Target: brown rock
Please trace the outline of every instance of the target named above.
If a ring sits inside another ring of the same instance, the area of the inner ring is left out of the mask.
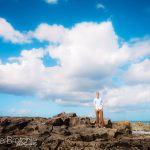
[[[0,140],[7,137],[7,136],[11,136],[11,138],[16,138],[14,137],[21,138],[19,137],[26,138],[24,137],[30,138],[34,138],[36,145],[21,145],[18,147],[16,147],[15,143],[10,144],[6,143],[0,144],[0,150],[6,150],[10,149],[19,150],[25,150],[29,149],[36,150],[51,150],[55,149],[62,150],[97,150],[110,149],[114,150],[139,149],[149,149],[150,145],[150,135],[135,136],[131,134],[131,123],[127,121],[123,121],[119,122],[111,123],[111,120],[105,118],[105,123],[107,128],[95,128],[95,118],[83,117],[79,117],[74,113],[67,113],[63,112],[51,118],[43,118],[37,117],[39,118],[17,117],[0,117]],[[139,124],[140,128],[143,125]]]
[[[131,134],[132,132],[131,127],[131,123],[128,121],[118,121],[120,122],[116,122],[112,124],[112,128],[117,129],[117,133],[118,135],[123,134]]]

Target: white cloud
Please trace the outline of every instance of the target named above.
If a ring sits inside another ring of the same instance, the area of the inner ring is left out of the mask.
[[[144,58],[142,57],[149,56],[150,54],[150,39],[148,36],[147,38],[139,39],[135,39],[135,38],[128,43],[124,43],[122,49],[124,49],[125,52],[129,54],[130,58],[129,60],[132,61],[136,62],[142,59]]]
[[[128,109],[129,106],[135,106],[139,104],[140,105],[144,103],[150,103],[150,85],[135,85],[133,86],[126,86],[118,88],[110,88],[106,89],[102,92],[106,93],[104,94],[105,104],[106,108],[112,109],[117,108],[119,108],[118,109],[123,107]]]
[[[118,44],[117,42],[118,38],[113,29],[111,22],[104,22],[99,24],[95,23],[88,23],[84,22],[86,23],[81,23],[76,25],[63,36],[63,40],[59,46],[55,47],[50,47],[49,50],[51,57],[56,58],[61,61],[60,62],[60,63],[64,71],[67,75],[79,77],[84,77],[84,79],[83,80],[87,78],[92,79],[99,79],[111,75],[117,67],[118,65],[122,63],[128,59],[128,55],[125,52],[125,51],[118,48]]]
[[[28,33],[22,33],[19,31],[14,29],[11,24],[7,22],[4,18],[0,18],[0,38],[1,36],[4,40],[5,41],[9,41],[13,43],[29,43],[31,42],[27,34]]]
[[[21,109],[11,108],[8,113],[11,113],[11,115],[16,116],[25,116],[29,115],[31,111],[27,109]]]
[[[43,23],[39,25],[35,31],[36,32],[31,33],[33,34],[32,36],[37,39],[41,41],[47,41],[57,43],[57,42],[61,42],[62,39],[64,34],[67,32],[67,28],[66,30],[62,25],[49,25],[45,23]]]
[[[60,66],[50,67],[45,67],[42,60],[45,54],[43,49],[22,50],[20,57],[16,58],[9,58],[9,62],[6,64],[1,64],[0,67],[1,74],[0,75],[0,89],[9,92],[14,92],[25,93],[43,95],[66,95],[71,92],[76,91],[75,92],[86,91],[94,90],[99,87],[100,83],[103,87],[105,81],[110,80],[111,76],[117,68],[118,64],[122,63],[126,60],[128,56],[123,51],[118,49],[117,41],[117,37],[113,29],[111,22],[106,22],[98,24],[96,23],[85,23],[76,24],[72,29],[64,29],[68,32],[63,33],[62,40],[59,40],[59,38],[51,39],[51,37],[43,38],[43,40],[59,41],[61,43],[59,45],[51,46],[47,47],[46,51],[48,51],[51,57],[59,60]],[[12,73],[11,77],[8,76]]]
[[[87,102],[85,101],[81,102],[79,99],[79,101],[75,100],[74,102],[74,100],[70,100],[69,104],[68,101],[69,100],[56,99],[55,102],[60,105],[69,106],[80,106],[78,105],[83,106],[93,106],[93,103],[88,101]]]
[[[79,23],[71,28],[66,28],[60,25],[49,25],[45,23],[40,24],[35,30],[34,32],[31,32],[32,36],[40,41],[48,41],[50,45],[45,48],[26,50],[23,49],[19,57],[9,57],[7,64],[0,63],[0,91],[13,94],[36,95],[42,97],[49,97],[49,99],[56,100],[57,104],[67,105],[65,104],[76,105],[80,105],[89,106],[94,96],[94,92],[98,89],[102,90],[106,88],[106,106],[112,108],[116,106],[120,108],[134,103],[140,103],[149,102],[149,95],[147,91],[149,91],[149,86],[142,83],[142,81],[147,82],[149,74],[144,74],[138,75],[137,82],[140,83],[133,86],[126,85],[117,89],[113,88],[112,80],[112,76],[116,75],[121,65],[125,65],[129,61],[131,64],[127,73],[131,81],[136,76],[137,68],[141,67],[141,71],[145,72],[149,64],[149,60],[143,61],[148,54],[149,56],[149,39],[142,40],[137,40],[129,44],[124,42],[120,48],[117,35],[110,21],[100,23],[88,22]],[[49,55],[53,59],[57,60],[56,66],[46,67],[43,62],[45,55]],[[139,94],[135,96],[133,95],[140,91],[145,94]],[[135,97],[132,102],[128,99]],[[141,82],[138,80],[143,76]],[[74,100],[73,104],[70,100]],[[126,73],[124,70],[123,73]]]
[[[105,6],[101,3],[97,3],[96,8],[99,9],[105,9]]]
[[[19,94],[32,94],[36,91],[34,90],[38,90],[38,82],[40,82],[43,74],[44,65],[41,62],[40,58],[43,57],[43,53],[44,53],[42,49],[33,49],[30,51],[24,50],[21,52],[21,56],[17,58],[10,58],[11,62],[9,62],[5,64],[1,64],[0,67],[0,73],[1,71],[0,78],[1,76],[0,83],[0,87],[1,91]]]
[[[128,70],[123,76],[125,81],[130,84],[139,84],[141,83],[150,84],[150,61],[149,59],[145,59],[144,61],[138,63],[134,63],[130,66]]]
[[[51,4],[57,4],[58,2],[58,0],[45,0],[46,3]]]

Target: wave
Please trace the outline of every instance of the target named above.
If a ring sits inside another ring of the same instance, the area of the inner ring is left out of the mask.
[[[135,135],[150,135],[150,131],[144,131],[140,130],[142,131],[132,131],[132,134]]]

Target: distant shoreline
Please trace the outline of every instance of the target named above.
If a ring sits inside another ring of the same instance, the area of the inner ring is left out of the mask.
[[[147,124],[150,125],[150,121],[139,121],[141,120],[137,121],[133,121],[127,120],[131,123],[139,123],[139,122],[143,124]],[[124,120],[120,120],[116,121],[117,120],[113,121],[112,119],[112,122],[116,123],[114,122],[119,122]]]

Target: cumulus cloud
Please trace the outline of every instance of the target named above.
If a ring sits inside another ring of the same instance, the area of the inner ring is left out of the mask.
[[[40,62],[39,57],[42,57],[43,55],[41,51],[42,51],[41,49],[37,50],[33,49],[32,51],[23,50],[21,53],[21,56],[16,58],[10,58],[10,61],[12,61],[5,64],[1,64],[0,67],[0,73],[1,71],[0,77],[1,75],[0,83],[0,87],[1,91],[8,92],[10,92],[18,94],[32,93],[34,88],[32,87],[34,86],[38,86],[37,81],[40,75],[40,72],[37,71],[40,69],[42,69],[43,65]],[[11,73],[11,77],[10,75]]]
[[[144,61],[137,63],[133,63],[129,68],[127,72],[126,73],[125,72],[123,76],[125,81],[129,84],[139,84],[141,83],[150,84],[150,71],[149,67],[150,65],[150,61],[149,59],[145,59]]]
[[[132,41],[129,43],[123,43],[120,47],[119,38],[115,32],[112,23],[108,21],[101,23],[87,22],[78,23],[71,28],[66,28],[61,25],[49,25],[45,23],[40,24],[34,31],[30,32],[32,37],[42,42],[47,40],[49,44],[47,47],[37,49],[23,50],[22,51],[19,57],[12,57],[8,58],[8,62],[4,64],[2,61],[0,64],[0,91],[14,94],[35,95],[41,97],[47,97],[59,104],[66,105],[79,105],[90,106],[96,90],[100,90],[104,93],[106,101],[106,107],[114,108],[115,106],[120,107],[136,103],[140,103],[149,102],[150,97],[148,93],[150,87],[143,82],[149,81],[149,72],[145,73],[148,68],[149,62],[148,57],[145,61],[147,55],[149,55],[149,39],[137,40]],[[129,70],[122,70],[120,78],[126,82],[127,84],[135,79],[138,84],[130,85],[122,85],[122,87],[114,88],[112,77],[116,75],[121,70],[121,66],[125,65],[130,62]],[[43,61],[45,56],[47,56],[57,61],[55,66],[48,67],[44,65]],[[123,74],[127,74],[128,78],[126,80]],[[141,72],[137,75],[139,67]],[[136,94],[141,91],[141,93],[136,95]]]
[[[5,18],[0,18],[0,37],[5,41],[9,41],[13,43],[29,43],[31,42],[27,34],[26,33],[22,33],[19,31],[14,29],[11,24],[4,19]]]
[[[136,85],[132,86],[128,85],[118,88],[111,88],[105,89],[102,91],[104,96],[105,102],[104,102],[107,109],[113,109],[115,108],[120,109],[127,108],[131,106],[137,106],[138,104],[140,105],[144,103],[150,103],[150,85]]]
[[[118,38],[113,29],[111,22],[104,22],[99,24],[95,23],[88,23],[84,22],[86,23],[81,23],[76,25],[64,35],[62,43],[59,46],[55,47],[49,47],[49,52],[51,56],[51,57],[56,58],[60,60],[60,63],[66,74],[71,76],[88,78],[93,80],[95,79],[97,80],[101,78],[106,77],[113,73],[117,66],[127,60],[128,56],[129,55],[126,55],[125,51],[118,48],[118,44],[117,42]]]
[[[62,34],[62,40],[56,37],[53,40],[51,36],[42,39],[51,41],[60,42],[60,45],[48,46],[45,50],[41,49],[23,50],[20,57],[16,58],[9,58],[9,62],[6,64],[0,64],[1,78],[0,86],[2,90],[13,93],[14,91],[24,93],[34,94],[37,93],[39,94],[58,95],[58,93],[64,96],[73,91],[77,92],[84,91],[93,91],[100,86],[102,87],[104,84],[110,84],[104,81],[111,80],[111,76],[119,64],[124,62],[128,56],[121,50],[119,50],[117,43],[117,37],[112,26],[111,22],[97,23],[83,23],[77,24],[70,29],[65,29],[66,33],[59,32],[59,28],[57,28],[60,35]],[[51,57],[58,60],[59,65],[52,67],[45,67],[42,61],[44,55],[44,51],[48,52]],[[47,32],[51,35],[52,30],[48,28]],[[13,71],[11,78],[7,76]],[[35,33],[40,28],[38,27]],[[107,64],[107,68],[105,67]]]
[[[49,25],[45,23],[43,23],[39,25],[35,31],[36,32],[32,32],[32,36],[40,41],[47,41],[55,43],[61,42],[62,39],[64,34],[67,32],[67,28],[66,30],[62,25]]]
[[[144,56],[149,56],[150,54],[150,38],[148,37],[144,37],[146,38],[140,38],[142,39],[137,38],[131,39],[132,40],[128,43],[124,43],[122,47],[123,50],[124,48],[124,52],[125,50],[127,54],[128,53],[130,57],[129,61],[133,61],[136,62],[142,60],[144,58],[146,57]]]

